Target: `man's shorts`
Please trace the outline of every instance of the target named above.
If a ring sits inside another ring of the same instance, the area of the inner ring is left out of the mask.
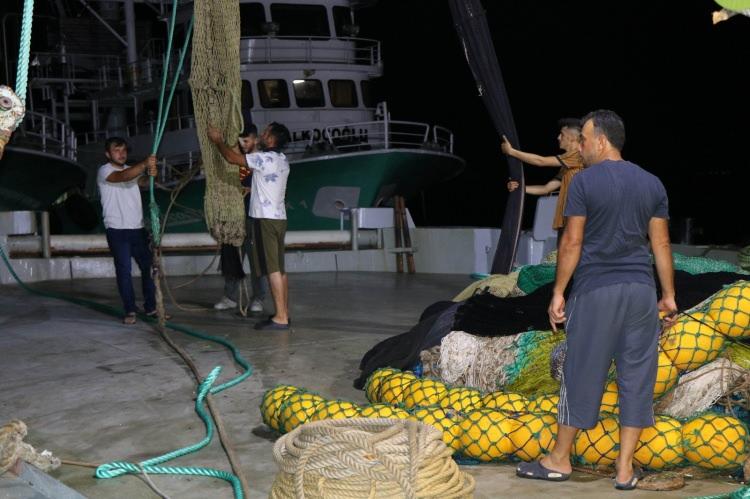
[[[621,426],[648,427],[654,424],[653,411],[653,394],[657,368],[658,355],[657,344],[660,331],[655,287],[640,283],[623,283],[603,287],[571,297],[566,304],[565,311],[567,317],[566,332],[567,350],[563,371],[558,409],[558,422],[577,428],[592,428],[598,420],[601,401],[611,362],[615,360],[619,403],[619,418]]]
[[[284,260],[285,262],[284,253],[285,245],[284,241],[287,225],[287,220],[265,219],[256,219],[253,219],[253,244],[252,248],[253,270],[256,276],[266,276],[272,273],[277,272],[285,273]]]

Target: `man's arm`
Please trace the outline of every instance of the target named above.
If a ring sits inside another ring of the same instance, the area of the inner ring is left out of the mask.
[[[116,183],[127,182],[137,178],[146,172],[151,176],[156,176],[156,155],[151,155],[143,161],[124,170],[112,172],[107,176],[106,181],[112,183]]]
[[[669,314],[677,311],[675,295],[673,263],[668,227],[668,221],[664,218],[652,217],[649,222],[649,237],[657,272],[661,287],[662,292],[662,296],[658,304],[659,311]]]
[[[556,325],[565,321],[565,300],[563,294],[572,277],[580,259],[582,247],[586,217],[582,216],[568,216],[558,251],[558,258],[555,283],[551,302],[548,311],[551,325],[554,331],[558,331]]]
[[[543,185],[527,185],[525,188],[527,194],[540,195],[546,195],[559,189],[561,185],[561,181],[554,179]]]
[[[556,156],[547,156],[547,157],[521,151],[514,148],[503,134],[502,139],[501,148],[504,154],[514,157],[527,164],[535,166],[548,167],[558,167],[562,166],[560,162]]]
[[[248,167],[245,156],[238,151],[231,148],[226,145],[221,131],[213,127],[209,126],[208,131],[208,136],[211,142],[216,145],[220,153],[227,162],[242,167]]]

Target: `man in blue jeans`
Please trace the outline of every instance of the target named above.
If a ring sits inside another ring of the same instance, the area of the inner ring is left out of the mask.
[[[143,222],[143,213],[140,186],[148,179],[144,175],[156,176],[156,158],[153,154],[145,160],[132,166],[127,165],[128,147],[124,138],[112,137],[105,142],[105,155],[109,161],[98,169],[97,181],[103,212],[107,241],[114,260],[118,290],[123,302],[125,315],[123,320],[124,324],[135,324],[137,310],[131,275],[131,258],[135,259],[140,269],[145,314],[156,317],[155,288],[151,275],[152,256]]]

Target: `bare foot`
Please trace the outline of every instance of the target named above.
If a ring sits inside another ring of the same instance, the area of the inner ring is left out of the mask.
[[[541,463],[545,468],[562,473],[569,474],[572,472],[572,466],[569,459],[558,460],[554,459],[552,455],[546,455],[541,461]]]

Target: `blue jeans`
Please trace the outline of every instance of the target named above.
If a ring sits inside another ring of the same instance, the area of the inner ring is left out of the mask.
[[[155,297],[155,287],[151,276],[152,254],[150,250],[146,230],[142,228],[138,229],[106,229],[107,242],[114,259],[116,278],[119,293],[123,302],[124,308],[126,314],[137,312],[131,274],[131,257],[135,260],[139,267],[141,274],[142,289],[144,300],[144,309],[147,313],[156,310]]]

